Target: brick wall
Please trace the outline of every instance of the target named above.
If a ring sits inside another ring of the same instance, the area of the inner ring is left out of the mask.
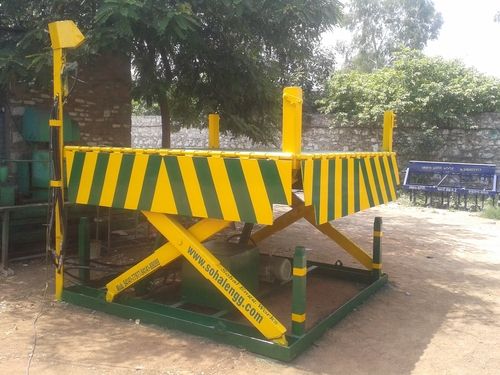
[[[77,82],[65,107],[65,112],[79,124],[81,139],[77,144],[86,145],[99,145],[130,146],[131,110],[130,98],[131,82],[130,63],[126,57],[113,55],[102,55],[97,57],[90,63],[80,67]],[[10,159],[20,159],[28,157],[27,153],[33,149],[24,141],[20,132],[20,127],[25,108],[29,106],[44,110],[49,110],[51,106],[51,91],[43,90],[28,86],[18,86],[11,89],[8,95],[9,104],[6,112],[8,131],[8,143],[7,148]]]

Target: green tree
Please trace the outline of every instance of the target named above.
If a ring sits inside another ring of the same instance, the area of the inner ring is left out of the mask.
[[[5,90],[14,82],[34,82],[47,86],[51,78],[51,54],[50,43],[47,31],[47,24],[52,21],[64,19],[71,19],[77,22],[86,34],[92,27],[100,0],[89,0],[78,2],[66,0],[2,0],[0,4],[0,91]],[[80,57],[88,56],[90,51],[90,44],[85,44],[79,52]]]
[[[171,118],[194,120],[212,111],[218,111],[223,119],[222,127],[238,134],[243,133],[254,139],[265,139],[278,121],[280,91],[282,86],[294,82],[295,66],[305,66],[318,44],[321,33],[337,23],[340,15],[340,3],[336,0],[287,1],[283,0],[201,0],[179,1],[145,0],[97,0],[80,2],[89,9],[81,12],[72,0],[43,0],[38,3],[20,0],[33,7],[23,21],[26,25],[16,38],[12,37],[9,51],[1,45],[0,69],[5,67],[18,78],[21,74],[27,78],[50,65],[48,43],[45,31],[47,21],[63,18],[76,19],[88,38],[82,55],[91,55],[105,49],[113,49],[129,54],[133,65],[134,81],[134,96],[149,103],[158,103],[162,116],[164,146],[168,147]],[[0,9],[10,14],[6,28],[18,28],[19,14],[24,11],[17,0],[8,0],[0,3]],[[58,12],[45,10],[54,8],[58,3]]]
[[[341,51],[346,58],[347,66],[364,71],[369,71],[386,66],[391,63],[394,53],[404,47],[412,49],[423,50],[428,40],[436,39],[443,22],[441,14],[436,11],[432,0],[351,0],[348,4],[344,23],[346,28],[352,32],[352,41],[343,47]]]
[[[385,110],[396,110],[398,126],[416,126],[421,128],[420,136],[404,147],[415,149],[415,154],[423,154],[437,146],[438,139],[434,136],[436,128],[467,128],[473,125],[472,116],[479,113],[500,111],[500,80],[482,74],[458,61],[448,61],[441,58],[424,56],[421,51],[403,50],[397,54],[392,65],[369,73],[354,71],[345,71],[334,73],[327,84],[326,95],[319,103],[323,112],[332,114],[339,123],[352,122],[377,125],[382,121],[381,116]]]

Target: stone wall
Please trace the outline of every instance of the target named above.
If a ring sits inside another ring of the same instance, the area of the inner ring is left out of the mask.
[[[161,116],[132,116],[132,126],[131,137],[132,147],[141,148],[161,148]],[[171,148],[208,148],[208,128],[183,128],[182,126],[179,130],[171,134]],[[251,141],[248,137],[235,137],[230,133],[222,133],[220,137],[220,144],[221,148],[232,149],[245,149],[264,150],[272,148],[273,146],[255,143]]]
[[[409,160],[416,159],[456,162],[485,163],[495,163],[500,169],[500,113],[485,113],[474,118],[473,128],[468,130],[460,129],[440,129],[434,137],[439,140],[438,145],[428,153],[422,153],[418,155],[405,146],[410,144],[420,136],[420,129],[409,127],[396,127],[394,134],[394,148],[398,153],[400,167],[404,167]],[[338,127],[330,117],[322,115],[306,115],[304,119],[303,132],[303,151],[379,151],[382,137],[382,127],[346,126]],[[161,147],[161,131],[160,118],[156,116],[132,116],[132,141],[133,147]],[[208,141],[208,134],[206,129],[182,129],[172,134],[172,147],[207,147]],[[281,140],[277,139],[276,146],[270,145],[255,144],[245,137],[233,137],[229,134],[222,134],[221,139],[221,148],[254,149],[258,150],[279,148]]]
[[[78,74],[78,80],[74,87],[67,103],[64,108],[66,112],[79,126],[81,139],[77,144],[84,145],[101,145],[130,146],[131,110],[130,97],[131,83],[130,64],[127,58],[121,56],[103,55],[96,58],[88,64],[80,67]],[[26,154],[32,150],[32,146],[25,142],[20,131],[25,108],[30,106],[45,111],[51,110],[51,92],[28,86],[15,86],[7,93],[8,103],[6,113],[7,131],[8,135],[7,142],[8,158],[13,159],[20,159],[30,157]]]

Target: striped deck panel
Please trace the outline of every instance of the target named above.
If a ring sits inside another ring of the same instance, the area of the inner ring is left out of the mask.
[[[320,224],[343,217],[368,208],[387,203],[396,199],[396,187],[399,183],[399,175],[397,167],[395,153],[376,153],[372,155],[367,154],[359,156],[345,154],[342,156],[329,156],[314,158],[304,158],[301,162],[301,168],[303,179],[304,196],[306,205],[313,205],[317,224]]]
[[[129,209],[206,218],[213,218],[263,224],[273,224],[273,204],[291,204],[292,161],[276,159],[210,156],[176,155],[164,155],[147,152],[114,152],[110,149],[90,148],[86,151],[68,147],[65,151],[68,198],[70,202],[108,207]]]

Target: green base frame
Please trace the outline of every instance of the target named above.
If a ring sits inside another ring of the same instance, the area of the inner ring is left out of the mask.
[[[105,290],[80,285],[64,288],[62,298],[66,302],[130,319],[139,319],[145,323],[180,330],[184,332],[209,338],[219,342],[240,347],[260,355],[287,362],[292,360],[307,349],[330,328],[336,324],[388,282],[388,277],[385,273],[375,279],[370,271],[363,270],[336,265],[331,265],[314,262],[308,262],[310,272],[320,273],[332,277],[367,283],[366,287],[349,300],[313,326],[300,336],[287,335],[288,346],[279,345],[265,339],[254,327],[232,321],[213,315],[209,315],[191,311],[170,305],[166,305],[121,295],[112,303],[105,302]]]

